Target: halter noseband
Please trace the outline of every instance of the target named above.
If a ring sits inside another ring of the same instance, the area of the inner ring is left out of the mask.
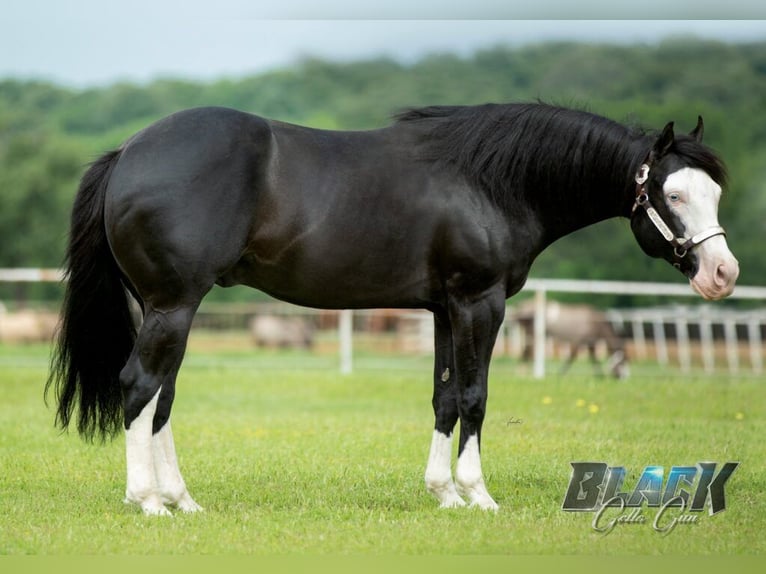
[[[674,254],[679,260],[686,256],[689,250],[710,238],[719,235],[726,235],[724,228],[720,226],[715,226],[699,233],[690,238],[676,237],[670,228],[664,221],[660,215],[650,203],[648,194],[645,189],[645,184],[648,179],[650,168],[649,164],[643,163],[635,177],[636,185],[636,198],[631,213],[631,217],[639,206],[643,208],[654,225],[661,234],[674,248]],[[679,267],[680,263],[674,263],[674,266]]]

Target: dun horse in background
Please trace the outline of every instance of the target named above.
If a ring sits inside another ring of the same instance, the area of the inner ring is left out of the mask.
[[[556,342],[569,345],[569,354],[560,371],[562,375],[568,371],[581,349],[586,349],[592,363],[603,375],[603,366],[597,356],[597,348],[600,343],[604,344],[607,350],[606,369],[613,377],[620,379],[628,378],[629,372],[628,360],[622,336],[617,332],[605,313],[589,305],[569,305],[554,301],[548,301],[545,306],[545,334]],[[531,359],[534,345],[534,324],[535,308],[534,301],[518,305],[507,318],[518,323],[524,334],[524,345],[522,355],[525,360]]]
[[[86,437],[114,435],[124,426],[126,438],[127,482],[125,498],[150,514],[169,514],[168,506],[189,512],[199,510],[178,470],[170,422],[177,373],[182,363],[192,319],[203,297],[214,286],[249,285],[291,303],[320,308],[423,308],[432,311],[435,323],[434,428],[425,477],[426,488],[446,507],[473,505],[485,509],[498,508],[483,483],[479,444],[486,406],[488,364],[508,298],[520,290],[537,255],[561,236],[610,217],[628,217],[637,242],[648,255],[666,259],[688,277],[693,288],[708,300],[730,295],[739,271],[716,216],[725,173],[722,162],[702,143],[702,119],[690,135],[675,135],[672,123],[653,136],[596,115],[537,103],[413,109],[401,114],[393,124],[378,130],[345,132],[310,129],[228,109],[205,108],[182,111],[154,123],[96,161],[83,176],[74,205],[66,264],[68,277],[61,332],[47,388],[54,388],[58,401],[57,422],[66,428],[76,415],[77,429]],[[144,320],[136,335],[125,290],[140,302]],[[452,435],[459,419],[460,433],[454,483],[451,470]]]
[[[58,323],[57,313],[27,309],[22,309],[14,312],[8,311],[4,304],[0,301],[0,343],[6,343],[19,344],[39,342],[49,343],[53,340]]]

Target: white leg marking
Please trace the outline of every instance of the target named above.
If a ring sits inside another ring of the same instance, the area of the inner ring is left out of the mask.
[[[164,505],[159,494],[156,477],[152,444],[152,424],[161,388],[132,422],[126,432],[127,483],[125,499],[126,503],[135,503],[141,506],[144,513],[148,515],[171,515]]]
[[[426,488],[440,501],[440,507],[444,508],[465,506],[465,502],[458,494],[452,479],[451,469],[452,435],[448,436],[434,429],[425,476]]]
[[[458,459],[456,470],[456,481],[458,491],[470,501],[470,506],[477,506],[485,510],[497,510],[499,507],[489,494],[485,486],[482,474],[478,441],[476,435],[470,435]]]
[[[166,504],[176,507],[184,512],[194,512],[203,510],[190,496],[180,472],[177,461],[170,421],[168,421],[159,432],[153,436],[152,445],[154,464],[158,488],[162,501]]]

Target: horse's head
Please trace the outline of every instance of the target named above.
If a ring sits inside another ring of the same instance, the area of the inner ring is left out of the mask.
[[[711,150],[702,144],[703,125],[701,116],[696,127],[689,135],[674,136],[672,121],[665,127],[636,176],[636,200],[631,217],[631,227],[641,248],[650,256],[666,259],[688,277],[694,290],[706,299],[715,300],[731,295],[739,272],[738,262],[728,248],[723,228],[719,226],[717,213],[721,190],[726,178],[724,166]]]

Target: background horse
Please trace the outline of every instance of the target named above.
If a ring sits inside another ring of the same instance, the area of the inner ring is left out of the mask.
[[[48,343],[53,340],[58,322],[57,314],[51,312],[28,309],[23,309],[13,312],[8,311],[4,304],[0,301],[0,343],[24,343],[43,342]]]
[[[580,349],[585,348],[593,365],[599,368],[599,372],[603,375],[603,367],[596,356],[596,347],[601,341],[605,344],[607,353],[606,366],[609,373],[616,378],[623,379],[628,377],[629,370],[624,341],[615,329],[605,313],[589,305],[581,304],[563,304],[557,301],[547,301],[545,305],[545,334],[555,341],[569,345],[569,354],[560,371],[562,375],[566,373],[576,358]],[[532,360],[534,345],[534,334],[535,300],[530,300],[519,305],[508,315],[508,319],[517,322],[524,333],[524,344],[522,355],[523,360]]]
[[[281,317],[274,315],[257,315],[250,320],[248,325],[250,334],[254,343],[257,347],[274,348],[298,348],[311,349],[314,344],[314,330],[312,325],[304,319],[297,317]]]
[[[732,292],[739,271],[717,220],[717,205],[726,174],[720,160],[701,143],[702,120],[691,135],[675,137],[672,122],[656,138],[592,114],[540,104],[432,107],[405,112],[390,126],[373,131],[335,132],[300,127],[228,109],[205,108],[182,111],[153,124],[95,162],[83,176],[73,208],[67,262],[68,277],[60,336],[48,384],[57,390],[57,423],[67,428],[78,405],[77,428],[83,436],[107,438],[125,427],[127,468],[126,500],[138,504],[146,514],[168,514],[167,505],[186,511],[199,510],[179,473],[170,423],[175,384],[195,310],[213,285],[246,284],[293,303],[320,308],[424,308],[433,312],[435,325],[434,430],[425,476],[426,487],[445,508],[469,504],[490,510],[498,507],[483,483],[479,444],[486,406],[488,366],[507,298],[522,288],[533,260],[548,245],[572,231],[614,216],[626,217],[642,250],[676,265],[703,297],[716,300]],[[124,289],[140,301],[144,320],[136,336]],[[460,419],[460,435],[454,483],[451,470],[452,431]]]

